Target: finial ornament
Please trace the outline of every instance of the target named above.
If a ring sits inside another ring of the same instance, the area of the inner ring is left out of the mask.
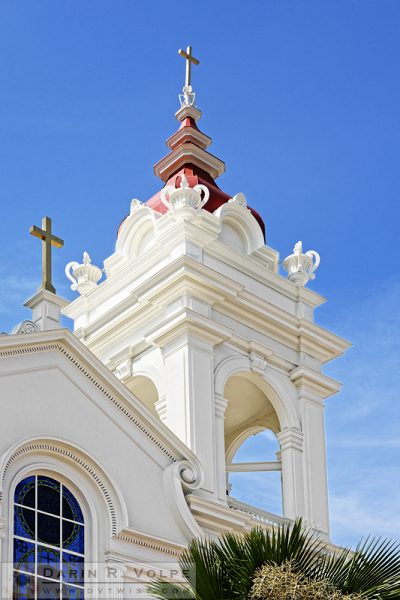
[[[102,272],[100,268],[91,264],[91,259],[89,254],[85,251],[83,254],[83,261],[81,265],[75,261],[69,262],[65,268],[65,273],[67,277],[72,283],[71,288],[73,291],[77,291],[82,295],[86,295],[97,287],[98,282],[102,276]]]
[[[198,211],[205,205],[209,198],[210,193],[208,188],[204,185],[198,184],[191,188],[190,185],[184,173],[181,178],[180,187],[176,188],[173,186],[166,186],[161,193],[160,198],[163,203],[171,212],[175,213],[184,209],[194,210]]]
[[[189,45],[185,51],[181,49],[177,52],[186,59],[186,67],[185,84],[182,90],[182,94],[179,95],[179,99],[182,107],[187,106],[195,106],[195,94],[193,91],[191,84],[191,64],[197,65],[199,64],[199,60],[192,56],[192,47]]]
[[[245,194],[241,192],[240,192],[236,194],[229,200],[229,203],[231,203],[235,204],[244,208],[247,208],[247,202]]]
[[[293,250],[293,254],[289,255],[283,262],[283,267],[288,273],[288,279],[298,285],[304,286],[311,278],[311,280],[315,278],[314,272],[318,267],[320,263],[320,255],[315,251],[311,250],[303,253],[302,241],[298,241],[295,245]]]
[[[53,245],[58,248],[63,247],[64,241],[52,234],[51,219],[45,215],[42,220],[42,228],[33,225],[30,229],[30,234],[42,240],[42,283],[40,288],[56,294],[56,290],[52,284],[52,272],[51,249]]]
[[[135,198],[136,199],[132,199],[130,205],[130,214],[132,214],[132,213],[143,205],[143,203],[139,200]]]

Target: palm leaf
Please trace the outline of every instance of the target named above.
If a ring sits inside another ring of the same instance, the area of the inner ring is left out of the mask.
[[[339,590],[347,594],[359,594],[368,598],[392,598],[400,598],[400,544],[389,540],[383,540],[379,538],[369,538],[359,543],[354,551],[344,549],[333,555],[320,557],[318,569],[314,576],[318,579],[325,579],[329,581]]]
[[[185,582],[178,591],[174,585],[169,586],[160,581],[153,583],[149,590],[154,596],[164,599],[171,598],[197,600],[244,600],[248,597],[257,571],[264,565],[281,565],[289,561],[293,566],[293,570],[314,581],[325,581],[344,594],[357,594],[372,600],[400,600],[400,544],[388,540],[370,539],[360,542],[355,550],[343,549],[337,552],[330,551],[322,540],[318,538],[299,519],[291,524],[287,524],[267,530],[256,528],[240,534],[228,532],[216,541],[201,539],[192,541],[180,560],[180,564]]]

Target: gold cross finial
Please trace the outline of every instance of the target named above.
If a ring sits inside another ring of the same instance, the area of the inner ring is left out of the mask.
[[[192,64],[197,65],[199,64],[199,60],[193,57],[192,54],[192,47],[188,46],[186,50],[186,53],[185,51],[181,49],[178,51],[179,55],[183,56],[186,60],[186,70],[185,87],[190,87],[191,83],[191,66]]]
[[[52,235],[51,226],[51,220],[48,216],[42,218],[42,229],[36,226],[32,226],[29,233],[42,240],[42,281],[41,288],[53,293],[57,292],[52,284],[51,253],[51,247],[54,246],[59,248],[64,245],[64,241],[56,236]]]

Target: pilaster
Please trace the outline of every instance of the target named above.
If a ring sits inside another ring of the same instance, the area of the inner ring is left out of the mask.
[[[215,393],[214,399],[215,405],[215,440],[216,462],[216,487],[219,500],[226,502],[227,491],[226,468],[225,430],[224,425],[226,408],[228,403],[226,399],[219,393]]]
[[[284,429],[277,435],[280,445],[280,452],[282,467],[282,482],[283,512],[285,517],[292,519],[305,515],[304,488],[303,445],[303,435],[301,431],[294,427]]]
[[[156,408],[166,424],[198,457],[204,470],[204,479],[203,490],[215,498],[216,494],[216,467],[217,445],[214,431],[215,423],[213,372],[214,360],[214,344],[222,341],[220,334],[193,322],[179,319],[166,328],[162,327],[159,331],[151,333],[152,343],[159,346],[162,350],[165,372],[165,394],[160,400]]]
[[[337,392],[340,388],[340,384],[321,374],[304,367],[300,367],[291,372],[290,377],[298,389],[299,399],[299,405],[304,434],[304,448],[303,452],[305,499],[305,516],[312,526],[324,535],[329,536],[329,519],[328,496],[324,414],[324,398]]]

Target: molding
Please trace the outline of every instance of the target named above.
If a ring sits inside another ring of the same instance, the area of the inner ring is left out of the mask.
[[[166,143],[169,148],[173,150],[181,143],[188,141],[196,141],[198,146],[204,149],[208,148],[212,144],[212,139],[207,135],[195,128],[190,126],[186,126],[179,129],[167,139]]]
[[[6,538],[7,533],[6,528],[7,530],[7,522],[5,518],[1,517],[0,518],[0,550],[1,548],[1,540],[5,538]],[[0,499],[0,503],[1,505],[1,501]]]
[[[127,523],[127,512],[116,491],[111,492],[114,486],[106,475],[103,469],[96,464],[96,462],[83,451],[68,443],[55,439],[50,439],[38,438],[25,441],[16,445],[7,453],[2,458],[0,465],[0,502],[2,498],[4,483],[8,472],[12,464],[21,457],[27,454],[38,454],[57,455],[74,463],[82,468],[90,477],[101,491],[108,508],[111,524],[111,531],[114,536],[123,525],[118,517],[118,512],[122,513],[123,520]],[[119,505],[119,511],[117,508],[117,502]]]
[[[227,496],[225,504],[208,501],[191,494],[187,499],[188,505],[205,532],[218,535],[226,532],[237,531],[241,531],[255,527],[260,527],[269,528],[284,523],[290,522],[290,520],[244,503],[238,501],[234,498]]]
[[[249,355],[251,372],[252,371],[258,374],[263,375],[267,367],[267,362],[262,355],[256,353],[256,352],[252,351]]]
[[[291,381],[292,381],[302,394],[309,392],[316,395],[320,398],[324,399],[340,391],[342,384],[339,382],[321,373],[312,370],[304,366],[300,366],[291,371],[290,376]]]
[[[286,427],[276,434],[280,444],[280,448],[281,452],[290,449],[295,449],[303,452],[303,445],[304,437],[302,432],[300,429],[293,427]]]
[[[185,106],[182,106],[176,111],[175,116],[178,121],[182,121],[187,116],[191,117],[196,121],[200,119],[202,115],[202,113],[197,107],[184,105]]]
[[[269,288],[292,300],[296,303],[300,300],[314,309],[322,304],[327,300],[319,294],[307,288],[300,287],[286,279],[276,271],[266,267],[260,270],[260,252],[262,252],[262,247],[255,250],[253,254],[245,255],[239,253],[228,246],[218,239],[209,244],[205,249],[205,253],[209,256],[220,260],[223,264],[233,268],[238,271],[265,285]],[[275,252],[270,247],[265,247],[272,252]],[[223,277],[227,276],[217,273]]]
[[[206,532],[217,534],[229,531],[240,531],[250,524],[251,517],[243,513],[234,510],[225,505],[212,502],[205,500],[193,495],[189,495],[186,499],[191,512],[194,516],[199,524]]]
[[[125,529],[117,533],[113,538],[113,539],[125,542],[132,543],[145,548],[178,557],[185,548],[183,544],[181,545],[176,542],[166,540],[133,530]]]
[[[228,400],[223,397],[221,393],[215,392],[214,396],[215,416],[224,418],[226,409],[228,404]]]
[[[160,419],[163,421],[165,421],[167,417],[167,402],[166,393],[162,394],[158,401],[156,401],[155,406],[155,408],[158,414]]]
[[[131,355],[123,360],[122,360],[117,364],[113,370],[113,372],[120,381],[124,382],[132,376],[132,362],[133,360]]]
[[[188,160],[210,174],[214,180],[225,171],[225,163],[210,153],[191,142],[185,142],[159,161],[154,165],[154,173],[164,182],[168,180],[172,173],[180,169]]]
[[[319,359],[323,364],[343,354],[346,350],[352,346],[350,342],[325,329],[319,325],[302,318],[299,321],[298,331],[299,335],[299,350],[307,353]]]
[[[279,421],[281,427],[291,427],[296,426],[300,427],[300,416],[298,410],[298,403],[296,390],[288,379],[283,377],[273,369],[269,369],[263,376],[256,374],[253,376],[258,378],[258,385],[263,392],[267,395],[273,407]],[[214,369],[214,386],[215,392],[223,396],[226,383],[231,376],[241,372],[251,372],[250,360],[248,356],[238,353],[224,358],[218,363]]]
[[[40,303],[44,301],[54,305],[62,309],[69,305],[69,301],[62,297],[56,294],[44,289],[40,288],[36,293],[25,302],[23,306],[32,309]]]
[[[265,431],[267,426],[264,422],[260,421],[252,421],[246,428],[236,435],[229,445],[225,450],[225,456],[226,464],[231,464],[237,451],[244,442],[252,435]]]
[[[214,214],[219,217],[221,224],[221,231],[219,236],[219,240],[228,247],[232,247],[235,251],[246,256],[250,255],[258,249],[264,247],[264,235],[260,225],[247,206],[244,195],[239,193],[228,202],[222,205],[214,211]],[[225,237],[225,224],[234,229],[239,236],[242,244],[242,249],[240,250],[227,239]]]
[[[114,337],[126,335],[126,322],[130,321],[129,328],[136,328],[147,319],[156,317],[173,298],[186,287],[196,290],[196,294],[210,296],[209,289],[213,290],[210,301],[215,311],[223,315],[233,318],[287,346],[295,352],[303,351],[324,362],[342,354],[349,346],[348,342],[303,318],[299,319],[296,315],[296,304],[300,288],[267,269],[261,271],[258,263],[257,267],[259,274],[257,279],[279,294],[286,296],[293,301],[293,311],[285,310],[245,289],[244,284],[240,284],[191,258],[181,255],[167,265],[164,265],[148,279],[135,288],[135,294],[125,294],[124,299],[113,306],[85,328],[86,343],[98,352],[108,344],[108,330],[113,322]],[[95,294],[89,295],[90,303],[85,310],[91,312],[95,302],[105,302],[113,290],[116,296],[123,283],[128,284],[124,276],[116,285],[110,280],[106,291],[107,282],[101,284]],[[68,306],[68,313],[71,317],[78,307],[78,300],[73,303],[74,311]],[[296,295],[285,294],[287,286],[291,292],[296,291]],[[129,272],[130,282],[135,268]],[[207,246],[207,254],[211,250]]]
[[[73,365],[122,413],[172,462],[178,461],[186,458],[197,464],[197,459],[184,443],[182,442],[128,390],[126,386],[117,379],[91,351],[70,332],[65,329],[60,329],[31,334],[28,339],[25,335],[6,336],[0,337],[0,359],[39,352],[59,352]]]
[[[171,319],[168,319],[155,329],[146,335],[146,341],[153,345],[160,347],[164,347],[177,338],[183,335],[191,335],[195,338],[209,343],[214,346],[220,344],[229,339],[230,335],[230,331],[226,328],[205,317],[201,316],[194,312],[188,309],[183,309]]]

